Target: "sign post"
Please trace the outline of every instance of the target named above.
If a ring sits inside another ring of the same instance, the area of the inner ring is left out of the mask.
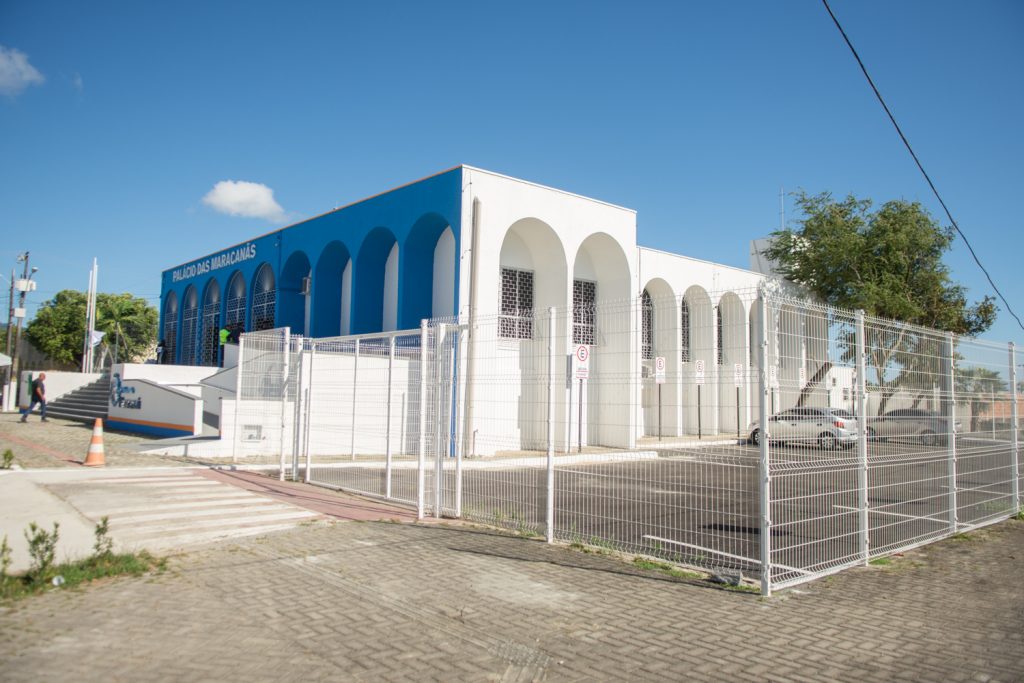
[[[579,380],[578,415],[578,452],[582,453],[583,406],[584,381],[589,378],[590,362],[590,346],[585,344],[578,344],[575,349],[573,358],[574,370],[574,377]]]
[[[665,382],[666,368],[665,357],[655,357],[655,379],[658,389],[658,440],[662,441],[662,386]]]

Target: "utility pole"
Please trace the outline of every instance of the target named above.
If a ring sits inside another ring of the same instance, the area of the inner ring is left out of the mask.
[[[5,354],[10,356],[12,351],[12,335],[13,331],[14,307],[15,270],[12,268],[10,280],[10,284],[8,304],[9,304],[9,314],[7,324]]]
[[[30,265],[29,261],[30,253],[26,251],[18,257],[17,261],[24,263],[22,279],[17,282],[17,288],[20,292],[18,307],[15,309],[14,314],[18,319],[14,345],[12,368],[15,381],[18,377],[19,361],[18,354],[20,343],[21,330],[25,316],[25,301],[28,290],[33,289],[34,284],[31,280],[31,276],[39,269],[35,268],[30,269]]]

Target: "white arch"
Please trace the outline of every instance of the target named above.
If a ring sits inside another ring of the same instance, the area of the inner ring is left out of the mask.
[[[449,226],[442,232],[435,245],[433,257],[433,279],[431,312],[433,317],[450,316],[454,314],[455,280],[455,238],[452,230]]]
[[[396,241],[390,251],[385,264],[383,290],[382,331],[391,331],[397,329],[398,300],[399,253]]]

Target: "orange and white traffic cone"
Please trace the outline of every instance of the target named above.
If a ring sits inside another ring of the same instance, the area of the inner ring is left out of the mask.
[[[96,417],[91,441],[86,458],[83,465],[88,466],[105,466],[105,461],[102,419]]]

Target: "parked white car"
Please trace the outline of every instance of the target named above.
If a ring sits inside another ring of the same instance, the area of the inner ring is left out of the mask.
[[[857,440],[858,424],[853,415],[845,409],[812,407],[796,407],[769,417],[769,432],[771,442],[798,442],[815,444],[826,450],[832,450],[840,447],[849,448],[855,445]],[[760,444],[761,432],[759,422],[753,422],[750,427],[750,442],[755,445]]]

